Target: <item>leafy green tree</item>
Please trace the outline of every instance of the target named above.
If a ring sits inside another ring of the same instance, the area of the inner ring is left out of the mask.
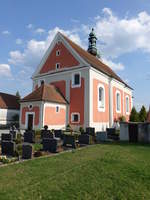
[[[143,105],[139,113],[139,121],[141,122],[145,122],[147,118],[147,112],[145,106]]]
[[[130,121],[133,122],[138,122],[139,120],[139,116],[138,112],[137,112],[135,107],[133,107],[131,111],[130,117]]]

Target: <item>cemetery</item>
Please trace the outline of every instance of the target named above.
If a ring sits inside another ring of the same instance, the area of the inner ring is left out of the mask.
[[[0,150],[1,148],[0,161],[0,165],[6,164],[14,162],[22,162],[22,161],[27,159],[31,159],[42,156],[46,156],[58,153],[72,149],[80,148],[85,146],[108,141],[113,138],[114,134],[115,135],[114,140],[116,140],[117,134],[115,134],[115,129],[112,128],[107,130],[106,132],[95,132],[95,128],[89,127],[86,128],[85,132],[81,126],[80,131],[76,131],[76,132],[72,130],[70,125],[67,126],[66,130],[48,130],[48,126],[45,125],[43,129],[34,131],[35,130],[25,130],[22,135],[19,131],[15,130],[10,130],[9,133],[2,133],[1,137]],[[107,138],[107,134],[108,132],[108,136]]]

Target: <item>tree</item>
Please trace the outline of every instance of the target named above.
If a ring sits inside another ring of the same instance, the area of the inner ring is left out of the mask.
[[[143,105],[139,113],[139,121],[141,122],[145,122],[147,118],[147,112],[145,106]]]
[[[19,91],[18,92],[17,90],[16,95],[18,98],[18,99],[22,99],[21,98]]]
[[[130,121],[133,122],[138,122],[139,120],[139,116],[138,112],[137,112],[135,107],[133,107],[131,111],[130,117]]]

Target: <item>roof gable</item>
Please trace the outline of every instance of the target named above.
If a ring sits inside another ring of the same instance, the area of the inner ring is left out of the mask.
[[[45,101],[57,103],[66,104],[67,102],[63,96],[60,92],[55,86],[50,84],[51,85],[42,84],[41,86],[32,92],[28,95],[24,97],[21,101],[22,102],[39,101]]]
[[[19,98],[17,96],[13,95],[0,92],[0,109],[14,109],[19,110],[20,106],[19,102]]]
[[[40,74],[45,74],[49,72],[50,71],[54,72],[59,70],[56,70],[55,65],[56,63],[60,63],[60,67],[62,68],[66,68],[71,67],[76,65],[80,67],[83,66],[88,65],[88,64],[69,44],[60,32],[58,32],[53,40],[50,45],[42,59],[39,65],[36,70],[32,76],[32,79]],[[60,56],[57,57],[56,54],[56,49],[59,49],[59,47],[61,48],[62,52],[60,52]],[[65,55],[65,60],[64,61],[64,57]],[[59,42],[61,45],[59,46]],[[66,58],[67,56],[68,58],[67,60]],[[62,67],[61,65],[62,63]]]
[[[40,74],[50,72],[48,71],[52,71],[56,70],[56,63],[59,64],[60,69],[68,67],[78,66],[80,64],[78,60],[76,59],[75,58],[65,46],[63,43],[63,42],[60,41],[56,43],[48,57],[45,63],[41,69],[40,72]],[[59,55],[56,55],[57,52],[59,52]]]

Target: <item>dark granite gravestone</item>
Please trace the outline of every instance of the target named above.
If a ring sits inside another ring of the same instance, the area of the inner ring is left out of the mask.
[[[91,127],[87,127],[86,130],[86,134],[90,135],[95,136],[95,128]]]
[[[110,139],[115,140],[119,140],[119,134],[116,134],[116,129],[114,128],[109,128],[105,129],[107,130],[107,138]]]
[[[42,141],[43,145],[43,149],[44,151],[48,151],[54,153],[56,153],[59,146],[60,148],[61,144],[61,140],[57,138],[58,139],[50,138],[43,138],[43,143]]]
[[[76,143],[75,136],[71,135],[64,134],[63,139],[63,145],[66,146],[71,146],[72,148],[76,148]]]
[[[50,130],[41,130],[41,139],[46,138],[53,138],[53,135]]]
[[[96,142],[103,142],[107,140],[107,133],[103,131],[100,131],[96,133]]]
[[[31,130],[26,130],[24,133],[24,142],[30,143],[34,143],[35,141],[35,131]]]
[[[1,141],[12,141],[13,139],[13,135],[9,133],[5,134],[6,133],[2,133],[1,137]]]
[[[92,136],[87,134],[81,134],[80,136],[79,134],[78,141],[79,139],[79,144],[92,144]]]
[[[15,143],[12,141],[2,141],[1,146],[1,148],[2,154],[10,156],[14,156],[15,152]]]
[[[54,130],[54,133],[55,137],[60,138],[62,139],[63,133],[63,131],[61,130]]]
[[[33,149],[32,145],[28,143],[24,143],[22,146],[22,159],[31,159],[32,157],[32,153]]]
[[[107,135],[111,135],[115,134],[116,130],[115,128],[107,128]]]

